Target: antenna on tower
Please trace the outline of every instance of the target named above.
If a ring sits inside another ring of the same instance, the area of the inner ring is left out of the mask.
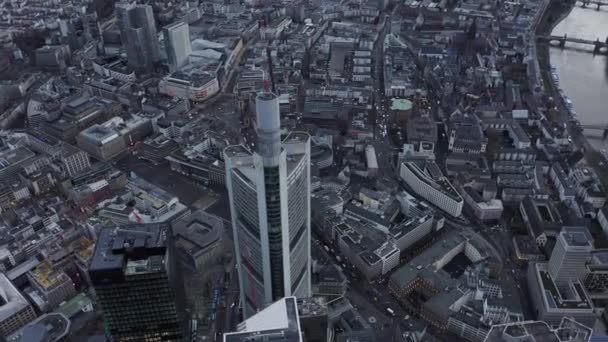
[[[274,79],[273,68],[271,52],[271,49],[270,44],[266,49],[267,56],[268,70],[270,79],[271,91],[276,94],[275,84]]]

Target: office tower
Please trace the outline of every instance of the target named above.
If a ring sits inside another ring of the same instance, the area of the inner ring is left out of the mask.
[[[165,46],[167,54],[168,62],[171,72],[175,71],[189,63],[189,56],[192,51],[190,42],[189,27],[187,23],[181,22],[176,22],[163,28],[163,30],[165,41]]]
[[[126,50],[128,65],[138,72],[148,72],[153,70],[155,64],[160,60],[158,38],[153,14],[152,7],[148,5],[131,4],[126,2],[122,2],[116,5],[116,10],[121,39],[123,48]]]
[[[88,40],[102,39],[102,30],[98,20],[97,12],[91,12],[93,13],[88,13],[83,16],[82,19],[85,36]]]
[[[314,297],[310,298],[301,298],[297,300],[298,311],[301,333],[304,340],[308,342],[325,342],[329,340],[329,320],[327,303],[325,297]]]
[[[593,248],[593,240],[588,230],[584,227],[564,227],[558,237],[549,261],[548,266],[549,273],[559,288],[567,286],[570,280],[578,281],[586,270],[585,264],[588,259]]]
[[[110,335],[112,341],[182,341],[183,335],[178,307],[178,295],[183,294],[176,287],[179,282],[175,281],[175,269],[173,265],[173,256],[167,242],[170,233],[168,224],[134,224],[113,228],[106,228],[101,231],[89,268],[89,274],[97,299],[102,311],[106,329],[106,334]]]
[[[279,300],[242,322],[237,327],[237,332],[227,333],[223,335],[223,342],[240,342],[263,341],[298,342],[303,341],[300,329],[300,323],[297,303],[295,297],[286,297]]]
[[[241,294],[245,317],[249,317],[267,304],[286,296],[309,297],[311,292],[310,263],[310,138],[307,133],[292,132],[281,142],[278,97],[271,93],[262,93],[257,98],[256,106],[257,116],[257,143],[255,151],[251,153],[245,146],[232,146],[225,149],[226,182],[228,187]]]

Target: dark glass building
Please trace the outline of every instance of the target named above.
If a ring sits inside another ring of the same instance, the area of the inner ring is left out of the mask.
[[[183,341],[182,316],[178,311],[179,293],[184,293],[176,288],[175,276],[172,253],[167,240],[170,236],[170,227],[164,224],[138,224],[104,229],[100,234],[89,269],[89,273],[98,303],[102,310],[107,335],[111,341]]]

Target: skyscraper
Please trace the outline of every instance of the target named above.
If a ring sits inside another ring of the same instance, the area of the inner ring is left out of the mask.
[[[189,56],[192,52],[188,24],[183,22],[178,22],[165,26],[163,29],[165,44],[169,67],[171,72],[175,71],[187,64],[189,60]]]
[[[225,149],[226,181],[228,187],[241,294],[245,317],[249,317],[267,304],[286,296],[309,297],[311,292],[310,265],[310,136],[306,133],[292,132],[281,142],[278,97],[270,92],[258,95],[256,103],[258,139],[256,149],[253,153],[243,146],[232,146]]]
[[[138,72],[149,72],[160,59],[158,39],[156,27],[154,19],[152,7],[148,5],[133,4],[126,2],[122,2],[116,5],[116,10],[118,22],[120,30],[122,44],[127,54],[128,65]]]
[[[107,333],[112,341],[161,341],[182,342],[184,337],[177,303],[181,291],[176,289],[175,272],[171,250],[167,245],[169,234],[169,226],[164,224],[135,224],[114,228],[106,228],[101,231],[89,268],[89,275],[99,304],[101,308]]]
[[[593,245],[593,240],[588,230],[584,227],[564,227],[557,238],[556,244],[551,255],[548,265],[549,272],[558,287],[567,287],[570,280],[578,281],[586,270],[585,264],[594,248]]]

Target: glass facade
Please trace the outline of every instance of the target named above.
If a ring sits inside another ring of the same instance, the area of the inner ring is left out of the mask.
[[[279,167],[265,167],[264,170],[266,210],[268,230],[268,236],[271,276],[273,302],[285,296],[284,290],[283,267],[282,229],[281,214],[280,180]]]

